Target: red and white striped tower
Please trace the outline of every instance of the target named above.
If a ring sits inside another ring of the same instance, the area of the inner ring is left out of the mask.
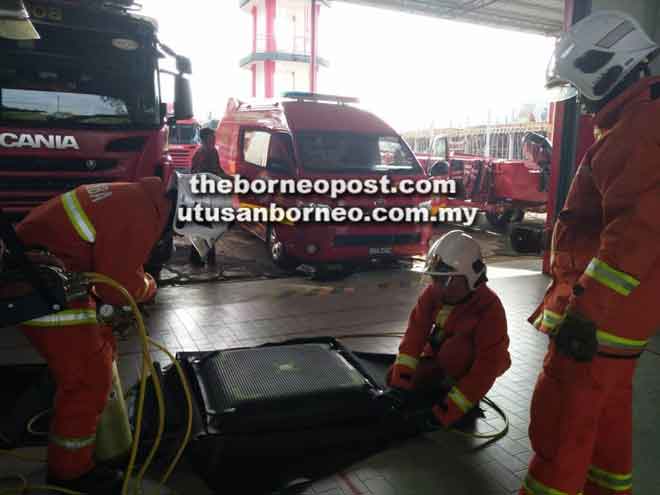
[[[241,60],[240,66],[252,72],[252,97],[267,98],[278,96],[285,91],[294,91],[317,92],[319,67],[328,67],[327,61],[318,56],[318,30],[321,7],[327,4],[322,0],[239,0],[241,9],[252,16],[252,53]]]

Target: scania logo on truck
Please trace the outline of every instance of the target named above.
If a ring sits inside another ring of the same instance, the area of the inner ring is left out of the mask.
[[[74,136],[31,134],[0,133],[0,147],[9,148],[28,148],[37,149],[41,148],[59,150],[65,150],[69,149],[80,150],[79,146]]]

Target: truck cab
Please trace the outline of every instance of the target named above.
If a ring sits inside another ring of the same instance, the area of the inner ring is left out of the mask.
[[[378,117],[355,106],[356,99],[306,93],[286,93],[280,101],[261,103],[246,103],[231,99],[216,133],[221,165],[228,175],[238,175],[251,181],[259,179],[286,179],[315,181],[336,179],[353,180],[378,179],[386,174],[395,186],[402,179],[420,180],[427,176],[408,146],[398,133]],[[430,236],[430,226],[410,223],[269,223],[243,223],[244,228],[266,242],[272,262],[282,266],[362,263],[381,258],[396,259],[425,254]],[[336,198],[326,195],[247,194],[239,196],[243,207],[268,207],[271,203],[286,208],[312,205],[320,208],[357,207],[369,212],[378,207],[414,207],[424,200],[412,195],[389,194],[385,195],[344,195]]]
[[[78,2],[44,0],[24,2],[40,39],[25,41],[0,38],[0,209],[18,220],[35,207],[49,199],[83,184],[120,181],[130,182],[146,176],[159,176],[167,180],[173,168],[168,152],[168,132],[166,109],[162,94],[166,78],[172,76],[176,100],[174,104],[177,119],[191,118],[190,61],[176,54],[158,39],[156,22],[136,13],[132,0],[82,0]]]
[[[189,173],[192,165],[192,159],[196,152],[201,146],[200,132],[201,126],[197,120],[192,119],[176,121],[169,126],[169,144],[168,151],[171,157],[175,169],[184,173]]]

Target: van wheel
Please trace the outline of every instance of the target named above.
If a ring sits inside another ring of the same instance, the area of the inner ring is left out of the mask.
[[[504,211],[500,213],[490,212],[486,212],[486,217],[489,222],[493,227],[498,228],[505,228],[508,224],[513,223],[521,222],[524,218],[525,214],[524,210],[520,209],[510,209]]]
[[[267,229],[267,247],[270,259],[277,266],[284,269],[290,269],[294,268],[294,261],[286,252],[284,244],[279,238],[277,234],[277,228],[270,224]]]

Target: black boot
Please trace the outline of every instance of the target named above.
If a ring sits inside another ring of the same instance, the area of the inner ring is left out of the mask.
[[[451,426],[455,429],[467,432],[474,431],[476,427],[477,422],[479,418],[485,418],[484,412],[478,404],[471,409],[462,417]]]
[[[91,495],[120,495],[122,490],[124,473],[120,471],[100,466],[96,466],[89,472],[78,478],[67,480],[61,480],[54,477],[49,474],[47,478],[47,484],[57,487],[84,493]]]

